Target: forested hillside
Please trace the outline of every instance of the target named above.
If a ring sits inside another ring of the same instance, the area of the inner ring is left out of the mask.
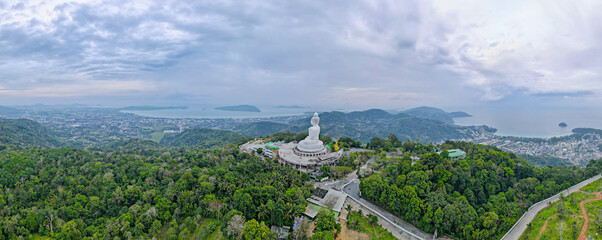
[[[257,122],[239,125],[232,130],[235,132],[249,136],[258,137],[265,136],[286,130],[290,128],[290,126],[286,124],[282,123],[271,122],[265,121]]]
[[[413,223],[425,231],[432,232],[437,228],[439,235],[443,234],[462,239],[499,239],[520,217],[529,206],[602,171],[602,160],[592,160],[584,170],[574,167],[559,167],[537,168],[529,165],[514,154],[501,151],[494,147],[461,142],[448,142],[440,147],[445,149],[460,148],[467,153],[466,159],[450,160],[444,152],[441,156],[435,153],[429,153],[422,155],[420,160],[413,164],[409,157],[397,160],[386,161],[380,171],[362,180],[360,186],[362,196],[385,208],[409,222]]]
[[[382,110],[375,109],[359,112],[344,113],[338,112],[331,112],[320,114],[321,121],[320,125],[324,133],[334,137],[340,137],[347,136],[363,142],[367,142],[375,136],[382,138],[386,137],[390,134],[394,134],[401,140],[405,141],[418,139],[422,142],[436,142],[447,139],[453,139],[470,138],[472,133],[484,131],[494,131],[496,130],[485,126],[478,126],[464,127],[446,124],[436,120],[420,118],[415,117],[402,113],[393,115]]]
[[[436,108],[423,106],[402,111],[404,113],[415,117],[429,119],[437,120],[447,124],[454,124],[453,117],[467,117],[472,116],[464,112],[455,112],[449,113],[443,110]]]
[[[223,130],[205,129],[197,128],[195,129],[189,129],[182,132],[181,133],[167,134],[161,139],[160,144],[167,146],[179,147],[188,146],[193,146],[196,148],[202,149],[218,147],[223,146],[228,144],[237,143],[249,138],[247,136],[236,133],[229,131]]]
[[[572,165],[568,160],[560,158],[548,156],[537,156],[525,154],[518,154],[519,157],[525,160],[528,164],[533,165],[539,167],[545,167],[550,166],[554,167],[559,166],[570,166]]]
[[[22,147],[56,147],[61,145],[57,137],[56,133],[34,121],[26,119],[0,119],[0,146],[5,145],[10,145]]]
[[[163,239],[205,239],[207,231],[212,234],[213,229],[199,229],[202,222],[215,221],[214,227],[221,228],[224,235],[232,234],[239,235],[237,228],[245,224],[245,231],[255,231],[267,234],[265,225],[252,219],[271,225],[291,225],[294,217],[301,215],[312,187],[306,174],[240,152],[235,148],[222,148],[211,150],[185,151],[181,149],[144,155],[113,152],[100,153],[67,148],[42,150],[23,150],[7,149],[0,151],[0,239],[28,239],[31,234],[63,239],[149,239],[155,237]]]
[[[391,114],[383,110],[376,109],[346,113],[334,111],[321,113],[320,118],[321,133],[337,138],[344,137],[349,137],[362,142],[369,142],[374,136],[384,138],[390,134],[394,134],[402,141],[419,139],[422,142],[436,142],[448,139],[454,139],[471,138],[473,134],[487,132],[495,132],[495,129],[485,126],[458,126],[445,123],[439,120],[415,117],[405,113]],[[311,116],[303,119],[291,122],[288,126],[278,123],[265,122],[242,125],[236,128],[235,131],[253,136],[273,134],[282,131],[288,131],[297,133],[307,131]]]

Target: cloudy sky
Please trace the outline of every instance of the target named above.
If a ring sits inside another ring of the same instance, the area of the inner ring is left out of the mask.
[[[0,105],[31,103],[143,104],[288,104],[342,106],[400,107],[429,105],[442,107],[487,104],[517,104],[531,103],[602,106],[602,0],[536,1],[449,1],[417,1],[401,0],[381,1],[315,0],[293,1],[220,1],[216,0],[200,1],[140,0],[132,1],[79,1],[42,0],[26,1],[0,0]]]

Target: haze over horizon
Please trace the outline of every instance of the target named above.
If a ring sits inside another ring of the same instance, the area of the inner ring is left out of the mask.
[[[193,3],[181,1],[81,1],[0,1],[0,105],[77,103],[111,105],[184,105],[200,103],[218,105],[299,105],[362,108],[405,108],[425,105],[460,111],[462,106],[547,107],[583,107],[602,108],[602,47],[602,1],[500,1],[496,3],[477,1],[304,1],[300,2],[236,1],[201,1]]]

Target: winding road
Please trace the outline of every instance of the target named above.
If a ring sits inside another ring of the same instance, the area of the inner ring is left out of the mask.
[[[365,199],[361,198],[360,194],[359,185],[360,181],[355,171],[347,175],[343,180],[315,183],[315,187],[329,188],[344,192],[354,201],[359,204],[362,205],[376,215],[385,220],[386,224],[383,224],[383,227],[387,228],[389,231],[399,233],[401,239],[416,240],[414,239],[423,240],[429,240],[433,239],[433,235],[425,232],[399,218],[393,214],[382,208]],[[367,163],[361,167],[365,168],[367,164],[374,161],[374,157],[367,161]]]

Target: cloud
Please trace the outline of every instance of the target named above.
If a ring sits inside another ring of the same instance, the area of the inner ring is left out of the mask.
[[[6,96],[33,97],[63,97],[95,96],[116,95],[124,95],[139,92],[145,92],[151,90],[156,90],[156,87],[148,84],[143,81],[129,81],[107,80],[100,81],[90,80],[78,80],[80,81],[68,82],[62,82],[58,84],[52,84],[48,86],[35,86],[31,88],[23,89],[8,89],[0,88],[0,93]]]
[[[602,8],[602,4],[592,1],[557,2],[541,1],[512,1],[494,4],[487,4],[480,2],[456,6],[452,1],[437,1],[429,11],[431,16],[436,16],[431,25],[440,25],[446,31],[438,31],[434,28],[424,34],[416,49],[425,53],[430,60],[440,62],[448,69],[461,74],[469,85],[474,86],[482,92],[482,98],[486,100],[498,100],[519,91],[531,94],[550,94],[577,93],[585,91],[602,92],[602,82],[599,69],[601,49],[598,44],[602,36],[602,18],[598,13]]]
[[[568,2],[530,1],[507,1],[496,3],[477,1],[417,1],[413,0],[307,1],[168,1],[62,0],[33,0],[0,3],[0,80],[5,94],[42,97],[129,94],[143,101],[150,95],[165,98],[177,95],[188,101],[264,104],[277,101],[283,104],[328,104],[385,106],[440,105],[459,105],[482,101],[496,101],[518,95],[582,98],[592,102],[601,99],[602,87],[599,68],[602,50],[599,46],[602,35],[601,3],[585,0]]]

